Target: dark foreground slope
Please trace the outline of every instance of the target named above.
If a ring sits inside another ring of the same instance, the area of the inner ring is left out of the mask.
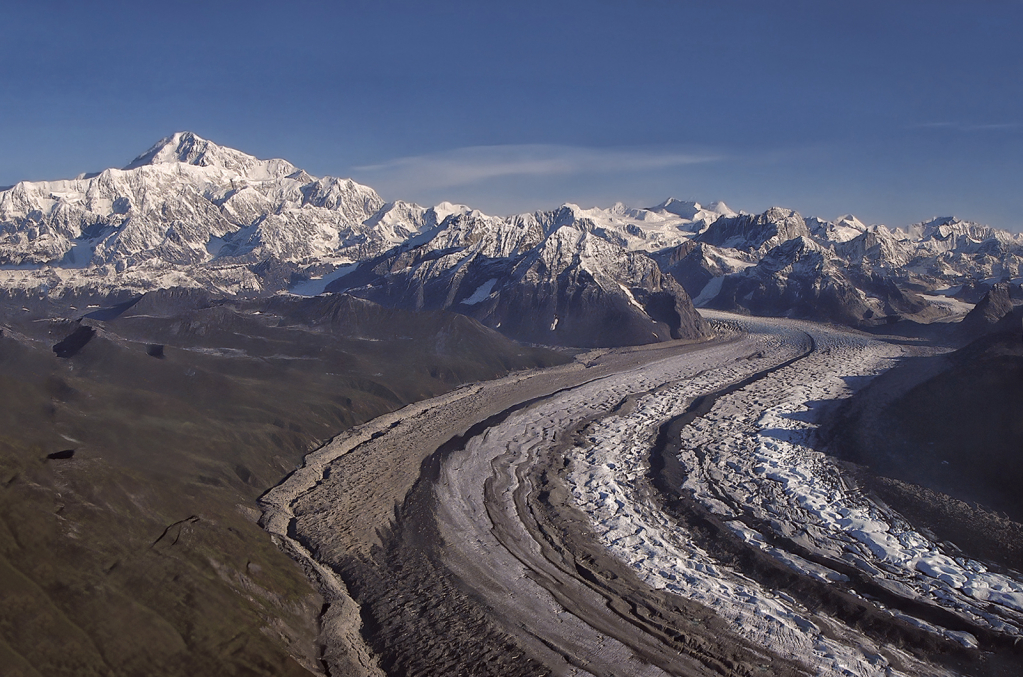
[[[939,537],[956,542],[981,557],[995,559],[1015,568],[1023,566],[1023,475],[1023,347],[1018,330],[992,333],[951,354],[912,360],[878,378],[860,392],[838,414],[830,432],[833,449],[844,458],[867,467],[876,476],[869,480],[873,489],[897,509],[928,524]]]
[[[317,668],[316,623],[322,602],[301,571],[256,524],[255,498],[293,468],[311,447],[348,426],[463,382],[565,359],[555,354],[521,347],[463,317],[445,313],[416,314],[384,310],[362,301],[340,298],[221,303],[190,294],[163,291],[104,319],[21,319],[31,312],[6,308],[0,338],[0,607],[0,675],[300,675]],[[64,345],[61,358],[52,348],[73,335]]]

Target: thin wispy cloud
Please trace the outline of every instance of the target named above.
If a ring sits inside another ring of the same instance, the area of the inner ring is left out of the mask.
[[[609,173],[621,174],[647,171],[712,162],[722,159],[721,155],[639,148],[592,148],[556,145],[527,144],[521,145],[480,146],[462,148],[431,154],[398,158],[387,162],[353,168],[360,174],[406,184],[413,183],[423,188],[443,188],[466,185],[501,177],[528,176],[538,177]]]

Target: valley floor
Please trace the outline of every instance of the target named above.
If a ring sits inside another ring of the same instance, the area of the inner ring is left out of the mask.
[[[323,614],[323,666],[332,674],[658,675],[677,674],[869,675],[1015,674],[1023,661],[1013,647],[1023,634],[1023,584],[1019,574],[977,561],[915,526],[858,486],[835,460],[821,452],[814,436],[820,419],[836,402],[916,348],[814,323],[741,317],[704,311],[720,335],[710,342],[587,353],[573,364],[472,385],[376,419],[346,433],[308,457],[304,466],[262,498],[265,526],[317,581],[330,604]]]

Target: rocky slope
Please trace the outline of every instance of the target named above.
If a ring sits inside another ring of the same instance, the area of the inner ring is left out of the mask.
[[[999,281],[1020,287],[1023,237],[951,218],[937,219],[902,230],[892,230],[880,225],[867,227],[850,215],[831,223],[815,217],[805,218],[790,210],[773,208],[761,214],[722,217],[688,242],[655,255],[662,267],[683,284],[701,306],[766,315],[781,315],[828,320],[856,326],[890,323],[904,318],[924,323],[960,320],[983,294]]]
[[[963,319],[956,328],[956,333],[964,340],[976,338],[993,331],[1005,320],[1011,320],[1014,308],[1010,285],[1006,283],[999,283],[994,285]],[[1007,325],[1003,330],[1012,330]]]
[[[448,218],[423,244],[402,247],[366,263],[328,286],[329,290],[344,290],[382,304],[415,309],[450,309],[475,318],[513,338],[530,342],[593,347],[640,344],[679,338],[696,338],[706,334],[706,327],[683,288],[669,276],[662,274],[655,261],[638,251],[631,251],[595,232],[598,228],[583,210],[568,206],[554,212],[543,212],[501,220],[474,211]]]
[[[0,328],[0,597],[0,675],[29,677],[231,675],[299,677],[322,673],[317,635],[323,630],[321,597],[299,567],[257,526],[256,498],[296,467],[308,451],[339,432],[414,401],[449,391],[461,384],[570,360],[565,355],[523,347],[465,317],[445,312],[419,313],[387,309],[345,295],[222,300],[200,291],[160,290],[103,319],[37,321],[23,312],[4,313]]]
[[[1023,506],[1018,487],[1023,478],[1023,415],[1023,353],[1019,315],[1009,312],[1006,324],[996,324],[983,336],[954,352],[908,360],[876,379],[839,408],[826,433],[832,453],[864,466],[863,483],[907,517],[927,523],[939,538],[950,540],[973,556],[985,557],[1018,571],[1023,561],[1023,547],[1020,541]]]

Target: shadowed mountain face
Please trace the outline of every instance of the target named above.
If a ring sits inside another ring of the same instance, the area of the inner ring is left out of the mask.
[[[1000,283],[993,286],[963,319],[956,328],[955,332],[960,340],[968,341],[1000,329],[1004,331],[1012,331],[1015,327],[1011,326],[1014,306],[1010,284]]]
[[[388,305],[413,309],[449,309],[469,316],[513,338],[532,343],[593,347],[646,344],[673,339],[695,339],[707,336],[707,325],[695,311],[685,290],[669,276],[663,275],[654,261],[640,252],[629,252],[586,231],[586,224],[571,217],[555,224],[539,224],[527,230],[472,216],[452,220],[434,238],[415,247],[400,249],[369,262],[327,286]]]
[[[1023,343],[1018,326],[1011,331],[996,331],[953,353],[941,356],[911,359],[879,377],[850,400],[839,413],[831,431],[833,449],[844,458],[868,467],[871,472],[894,479],[880,481],[873,486],[896,508],[929,522],[940,537],[977,548],[980,555],[995,558],[1012,567],[1023,566],[1023,540],[1003,514],[1016,523],[1023,521],[1023,426]]]
[[[760,215],[742,214],[718,219],[697,237],[697,241],[724,248],[765,252],[784,242],[797,238],[811,236],[802,216],[793,211],[779,208],[773,208]]]
[[[224,303],[203,294],[177,291],[156,292],[102,319],[65,320],[5,308],[0,345],[0,618],[0,673],[7,675],[301,675],[318,666],[317,620],[323,602],[293,561],[277,549],[256,522],[255,498],[293,469],[311,447],[354,424],[465,382],[568,359],[555,353],[520,347],[468,318],[450,313],[409,313],[342,296],[307,299],[281,298]],[[52,349],[86,330],[92,337],[62,356]]]

